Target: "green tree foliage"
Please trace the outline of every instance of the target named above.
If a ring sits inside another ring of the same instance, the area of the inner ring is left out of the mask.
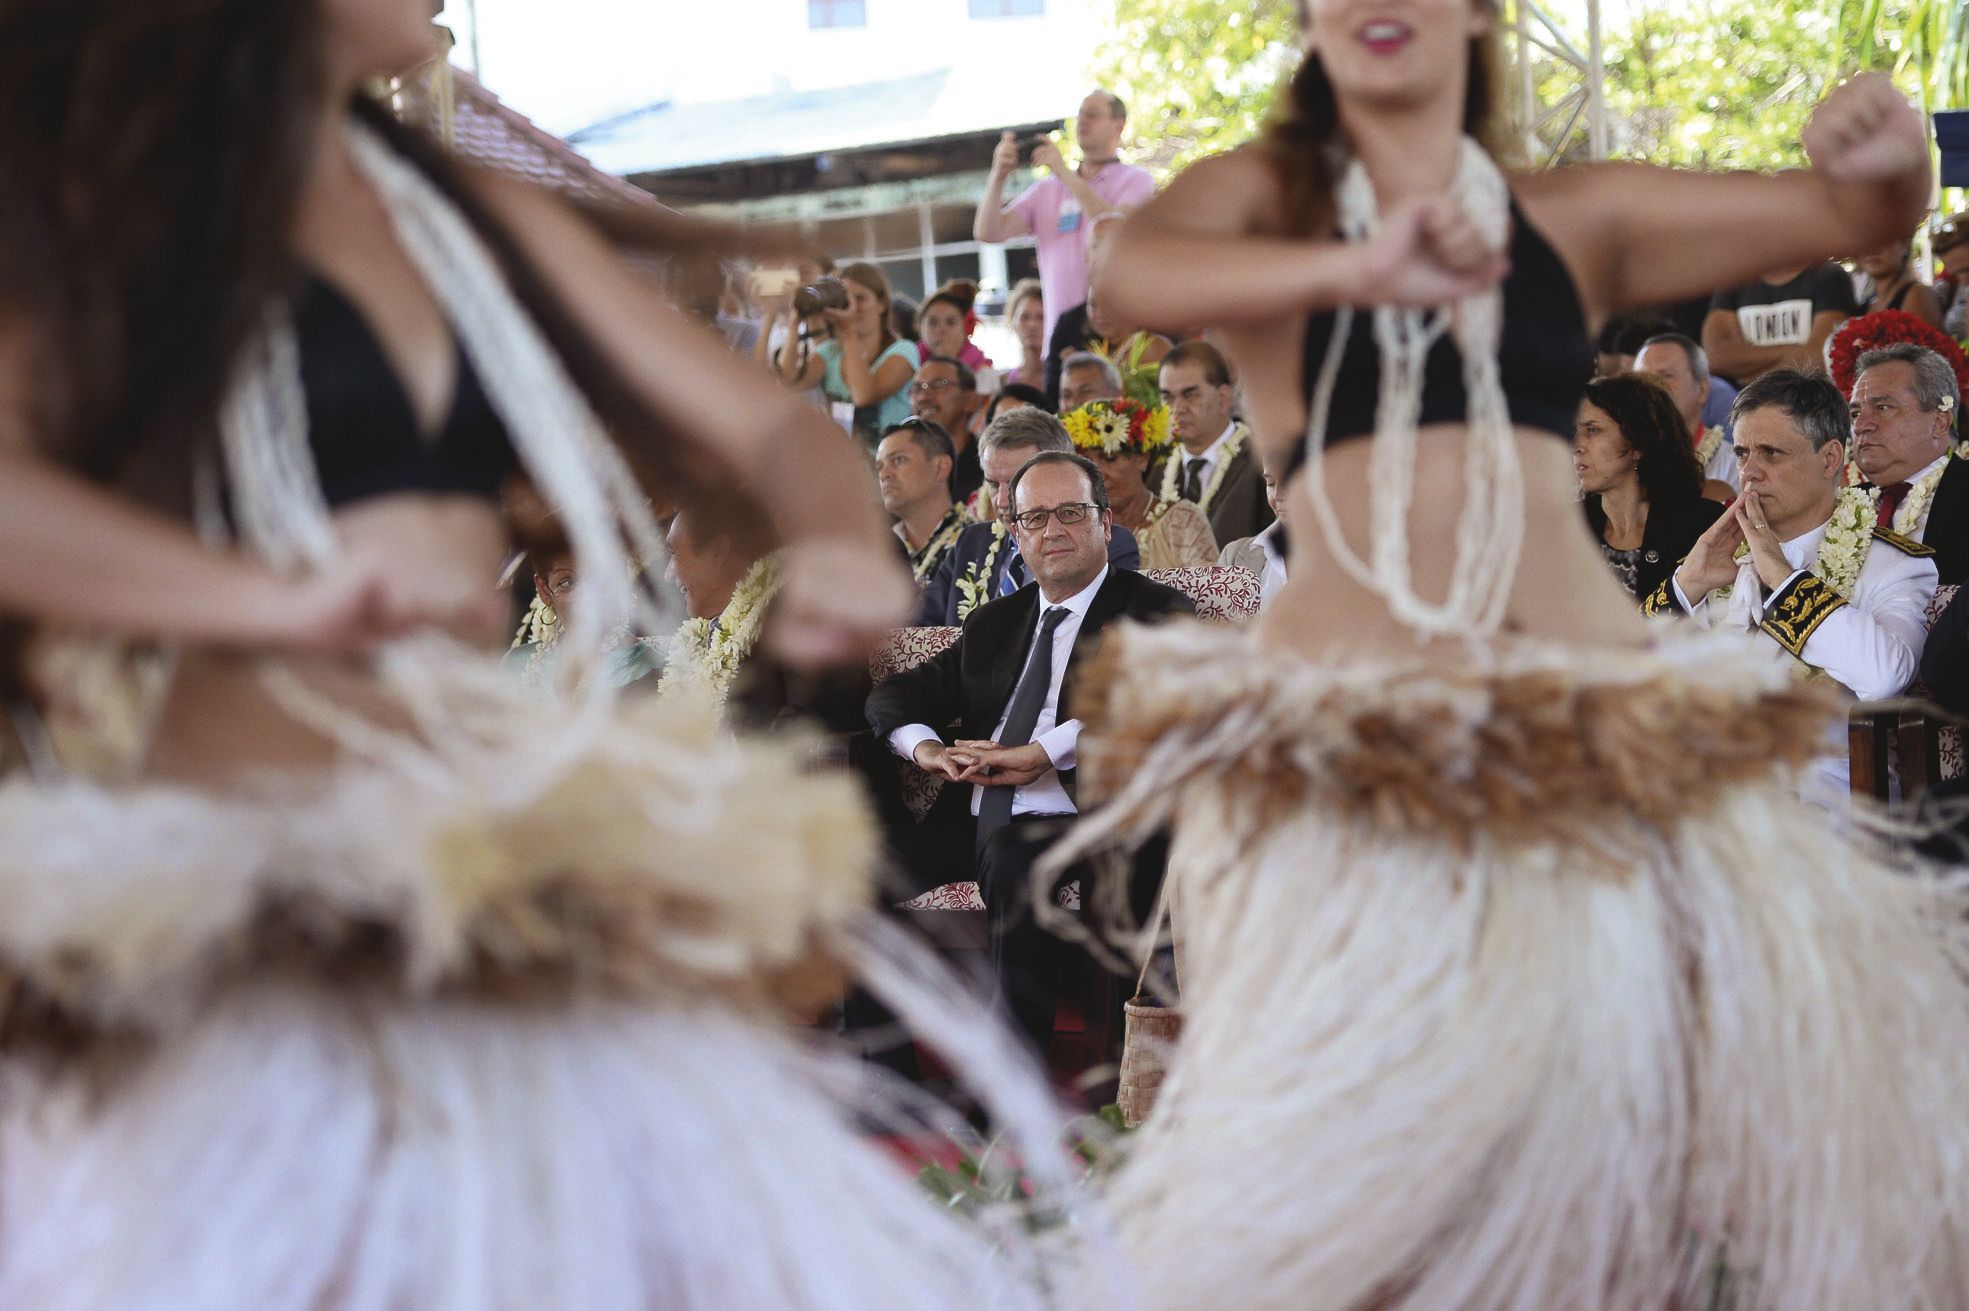
[[[1926,110],[1969,106],[1969,0],[1639,0],[1605,35],[1604,56],[1612,151],[1616,156],[1711,168],[1775,168],[1802,164],[1799,135],[1812,107],[1832,85],[1862,69],[1886,70]],[[1114,33],[1091,69],[1097,81],[1113,87],[1130,104],[1133,140],[1153,166],[1165,169],[1251,138],[1296,58],[1296,0],[1116,0]],[[1532,69],[1540,103],[1554,104],[1579,82],[1579,75],[1542,56]],[[1577,45],[1584,46],[1584,0],[1547,0]],[[1576,133],[1564,158],[1584,153],[1583,133]]]
[[[1911,27],[1915,7],[1904,0],[1848,0],[1840,5],[1811,0],[1709,0],[1705,3],[1656,4],[1636,9],[1628,26],[1611,34],[1606,44],[1606,90],[1614,155],[1662,163],[1711,168],[1782,168],[1804,163],[1799,136],[1813,106],[1838,82],[1863,69],[1889,72],[1909,95],[1922,100],[1932,59],[1918,48],[1927,29]],[[1541,87],[1563,78],[1548,67]]]
[[[1167,169],[1247,140],[1256,132],[1276,90],[1296,61],[1296,0],[1117,0],[1113,38],[1099,52],[1092,72],[1097,83],[1113,88],[1129,104],[1131,140],[1153,168]]]

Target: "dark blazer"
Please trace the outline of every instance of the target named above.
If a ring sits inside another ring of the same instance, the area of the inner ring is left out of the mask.
[[[1668,579],[1699,538],[1724,512],[1724,505],[1696,496],[1680,500],[1649,504],[1640,557],[1637,563],[1637,600],[1648,597]],[[1602,543],[1607,520],[1597,493],[1585,497],[1584,510],[1595,543]]]
[[[1927,687],[1932,698],[1946,708],[1959,714],[1969,713],[1969,589],[1964,589],[1944,608],[1929,632],[1921,654],[1920,679]]]
[[[975,565],[981,565],[992,544],[991,524],[979,523],[966,528],[941,561],[938,568],[924,584],[918,616],[914,626],[955,626],[959,624],[958,607],[964,596],[955,584]],[[1117,524],[1113,528],[1109,546],[1109,563],[1113,568],[1132,571],[1139,569],[1139,546],[1131,532]],[[1009,542],[994,561],[990,579],[985,580],[994,599],[1013,550]]]
[[[1252,445],[1255,438],[1247,437],[1245,443],[1231,462],[1208,513],[1208,519],[1215,541],[1224,544],[1253,536],[1274,522],[1275,517],[1266,498],[1263,471]]]
[[[1036,633],[1041,601],[1037,584],[1029,584],[1017,592],[981,606],[967,618],[957,641],[935,658],[877,683],[866,704],[867,719],[878,740],[884,741],[898,729],[920,723],[940,729],[956,721],[960,738],[990,739],[1010,700]],[[1182,593],[1127,570],[1111,568],[1079,629],[1067,663],[1058,708],[1060,722],[1071,719],[1076,677],[1106,627],[1120,619],[1151,620],[1174,614],[1195,614],[1194,603]],[[1062,782],[1071,796],[1074,787],[1073,770],[1062,771]]]
[[[1951,458],[1944,470],[1931,506],[1923,538],[1923,543],[1935,551],[1940,584],[1961,584],[1969,580],[1969,460]]]

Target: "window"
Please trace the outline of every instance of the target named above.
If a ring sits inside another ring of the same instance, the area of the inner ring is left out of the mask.
[[[970,18],[981,19],[1021,16],[1042,16],[1044,12],[1044,0],[968,0]]]
[[[866,27],[866,0],[808,0],[809,29]]]

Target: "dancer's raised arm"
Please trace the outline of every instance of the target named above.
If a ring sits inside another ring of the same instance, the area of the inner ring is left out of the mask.
[[[1881,75],[1867,75],[1836,88],[1816,109],[1803,135],[1810,168],[1774,174],[1692,172],[1632,164],[1598,165],[1523,177],[1527,199],[1542,201],[1555,241],[1572,257],[1591,311],[1609,314],[1634,305],[1656,304],[1739,285],[1771,271],[1881,246],[1914,232],[1930,204],[1932,179],[1927,128],[1919,112]]]
[[[782,654],[797,661],[847,660],[858,656],[908,609],[908,581],[889,544],[869,470],[836,426],[793,394],[764,382],[715,336],[683,318],[647,281],[630,275],[605,241],[555,198],[522,183],[480,174],[476,180],[516,238],[607,359],[675,438],[691,444],[691,463],[716,465],[763,506],[787,551],[776,638]]]
[[[1249,147],[1196,163],[1123,223],[1096,278],[1101,301],[1122,319],[1148,324],[1234,326],[1350,304],[1380,303],[1433,306],[1476,293],[1502,278],[1505,268],[1497,253],[1485,246],[1464,214],[1446,200],[1424,200],[1397,206],[1374,241],[1354,246],[1333,237],[1302,239],[1284,235],[1279,221],[1280,197],[1274,167]]]

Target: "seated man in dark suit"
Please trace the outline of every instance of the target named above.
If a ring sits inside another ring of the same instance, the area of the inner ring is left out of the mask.
[[[1161,468],[1150,473],[1150,486],[1160,486],[1163,500],[1179,497],[1195,503],[1208,519],[1214,539],[1222,544],[1253,537],[1276,521],[1248,426],[1233,416],[1236,398],[1228,365],[1221,353],[1207,341],[1195,340],[1178,346],[1160,362],[1159,385],[1163,402],[1169,408],[1177,443],[1167,454]]]
[[[935,659],[878,684],[868,702],[868,723],[894,753],[947,780],[925,821],[893,831],[890,854],[919,890],[976,877],[986,903],[997,984],[1017,1023],[1042,1049],[1052,1030],[1055,995],[1041,968],[1046,939],[1032,917],[1031,869],[1076,813],[1074,771],[1080,725],[1072,715],[1072,679],[1106,626],[1120,619],[1152,619],[1195,610],[1187,596],[1107,562],[1111,525],[1103,481],[1092,463],[1072,453],[1044,452],[1027,461],[1008,483],[1018,545],[1036,580],[1009,596],[983,604],[967,618],[958,641]],[[960,725],[954,740],[946,744],[940,730],[955,721]]]
[[[998,415],[980,438],[980,458],[992,507],[991,519],[966,528],[925,583],[917,626],[957,626],[983,602],[1013,593],[1030,581],[1017,539],[1006,516],[1009,499],[1006,492],[1013,474],[1034,455],[1045,451],[1072,453],[1072,442],[1057,417],[1035,408],[1020,408]],[[1109,543],[1108,560],[1115,568],[1131,570],[1139,568],[1139,548],[1132,534],[1116,525]]]

